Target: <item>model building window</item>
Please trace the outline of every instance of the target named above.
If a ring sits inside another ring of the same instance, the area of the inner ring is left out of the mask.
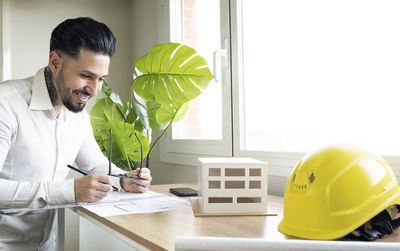
[[[259,168],[250,168],[249,175],[252,176],[261,176],[261,169]]]
[[[249,184],[249,188],[252,189],[260,189],[261,187],[261,181],[250,181]]]
[[[261,197],[238,197],[237,200],[238,203],[260,203],[262,202]]]
[[[219,181],[209,181],[208,186],[209,189],[217,189],[221,188],[221,182]]]
[[[219,168],[210,168],[209,171],[209,176],[221,176],[221,169]]]
[[[226,168],[225,171],[225,176],[245,176],[245,169],[243,168]]]
[[[225,181],[225,188],[228,189],[244,189],[245,187],[245,181]]]
[[[233,203],[233,198],[231,197],[209,197],[208,200],[209,203]]]

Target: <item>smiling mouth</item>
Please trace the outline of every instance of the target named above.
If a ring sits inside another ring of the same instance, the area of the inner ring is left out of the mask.
[[[89,94],[81,92],[82,91],[73,91],[74,95],[75,93],[79,99],[81,103],[86,103],[89,99],[91,96]]]

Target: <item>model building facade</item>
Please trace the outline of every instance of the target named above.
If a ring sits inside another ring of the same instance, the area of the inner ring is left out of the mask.
[[[267,163],[249,158],[199,158],[198,172],[198,184],[200,195],[200,201],[202,213],[224,213],[228,214],[243,213],[265,213],[267,210]]]

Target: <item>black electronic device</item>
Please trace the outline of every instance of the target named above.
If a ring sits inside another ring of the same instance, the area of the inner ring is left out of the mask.
[[[170,188],[169,191],[174,194],[178,196],[197,196],[198,194],[199,193],[195,190],[191,188],[187,187],[182,187],[184,188]]]

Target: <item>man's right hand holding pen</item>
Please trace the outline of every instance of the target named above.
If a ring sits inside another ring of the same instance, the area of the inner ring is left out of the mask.
[[[111,183],[108,175],[92,174],[75,179],[74,183],[75,197],[75,202],[79,203],[82,202],[94,202],[102,199],[107,196],[107,194],[113,190]],[[142,193],[148,190],[152,179],[149,168],[138,168],[127,173],[128,176],[139,176],[141,179],[133,178],[121,178],[120,183],[121,187],[127,192]]]
[[[107,196],[108,192],[111,192],[113,189],[108,176],[104,175],[94,174],[89,175],[79,178],[75,179],[74,183],[75,197],[75,203],[88,202],[95,202]]]

